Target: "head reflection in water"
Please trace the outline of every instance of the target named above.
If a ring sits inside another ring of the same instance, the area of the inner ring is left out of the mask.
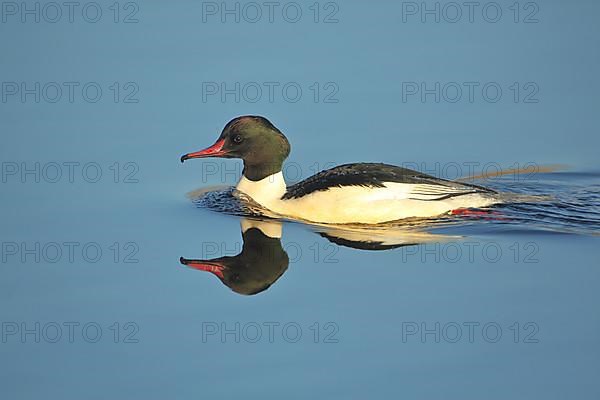
[[[280,222],[266,222],[243,219],[241,223],[243,246],[241,253],[235,256],[228,256],[207,260],[199,260],[180,258],[181,263],[195,269],[212,273],[220,279],[224,284],[237,293],[247,295],[254,295],[265,290],[281,277],[288,267],[289,259],[281,244],[281,236],[282,228]]]
[[[275,220],[253,220],[242,218],[241,223],[243,242],[242,252],[235,256],[226,256],[207,260],[179,258],[181,263],[191,268],[202,271],[209,272],[219,278],[221,282],[237,293],[247,295],[253,295],[266,290],[282,276],[288,268],[289,260],[288,256],[281,244],[282,228],[282,223]],[[458,239],[460,237],[434,234],[413,229],[385,228],[376,229],[372,228],[323,226],[313,226],[312,230],[335,245],[362,250],[389,250],[401,247]]]

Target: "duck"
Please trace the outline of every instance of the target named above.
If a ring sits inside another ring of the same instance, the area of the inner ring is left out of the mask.
[[[340,165],[320,172],[288,187],[281,170],[292,149],[286,136],[264,116],[247,115],[234,118],[226,124],[216,142],[208,148],[181,156],[180,162],[192,159],[213,157],[226,158],[240,158],[243,162],[243,171],[235,190],[272,213],[287,218],[325,224],[378,224],[414,218],[434,218],[452,213],[457,210],[485,208],[502,202],[497,192],[479,185],[442,179],[410,169],[382,163],[353,163]]]

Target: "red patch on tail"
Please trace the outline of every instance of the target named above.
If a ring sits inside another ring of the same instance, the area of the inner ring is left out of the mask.
[[[494,213],[492,211],[480,210],[464,208],[459,208],[461,209],[456,209],[451,211],[451,215],[472,216],[487,216]]]
[[[499,212],[490,210],[473,209],[465,208],[460,208],[451,211],[450,214],[452,215],[466,217],[478,217],[488,219],[500,220],[504,220],[504,219]]]

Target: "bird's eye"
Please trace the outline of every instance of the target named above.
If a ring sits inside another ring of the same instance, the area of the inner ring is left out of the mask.
[[[243,139],[241,135],[235,135],[232,140],[233,140],[234,143],[239,144],[243,141]]]

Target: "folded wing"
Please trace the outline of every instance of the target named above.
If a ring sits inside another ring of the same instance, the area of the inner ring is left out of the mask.
[[[322,171],[315,175],[289,187],[282,198],[287,199],[299,198],[315,192],[328,190],[335,187],[356,186],[379,188],[387,187],[385,183],[400,183],[407,187],[406,194],[407,198],[426,201],[441,200],[452,197],[477,193],[496,193],[491,190],[480,186],[455,182],[438,178],[412,170],[392,165],[377,163],[356,163],[341,165],[328,170]]]

